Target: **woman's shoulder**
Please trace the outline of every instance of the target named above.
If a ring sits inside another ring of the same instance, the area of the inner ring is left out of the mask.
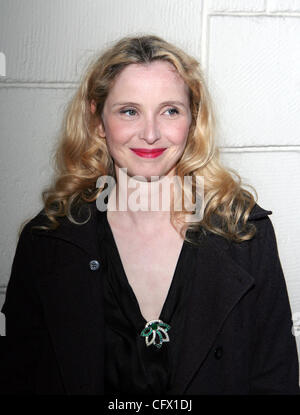
[[[261,265],[266,261],[270,260],[271,261],[277,260],[278,256],[277,243],[274,227],[270,215],[274,212],[263,208],[258,204],[256,203],[249,215],[247,222],[255,227],[255,235],[250,239],[239,242],[229,240],[222,236],[214,234],[209,235],[210,240],[216,248],[226,253],[231,260],[233,260],[251,273],[255,270],[255,267]]]
[[[275,237],[274,227],[272,221],[269,216],[274,213],[270,210],[266,210],[256,203],[249,215],[247,223],[248,222],[256,227],[256,232],[253,238],[248,241],[248,244],[254,245],[255,243],[264,242],[264,243],[269,239]]]
[[[255,220],[268,217],[269,214],[270,216],[273,212],[270,210],[266,210],[256,203],[255,204],[249,215],[248,220]]]
[[[267,210],[263,208],[256,203],[250,214],[248,218],[248,222],[255,226],[256,232],[253,238],[246,242],[251,247],[256,247],[259,249],[264,249],[271,245],[274,247],[275,244],[277,248],[277,243],[274,226],[272,220],[269,216],[273,213],[271,210]]]
[[[256,286],[261,287],[267,284],[282,286],[284,279],[278,248],[276,232],[270,216],[273,212],[271,210],[267,210],[256,204],[252,210],[248,218],[248,222],[254,225],[256,229],[256,233],[251,239],[241,242],[225,242],[220,240],[220,238],[214,238],[215,243],[227,253],[228,257],[253,276]]]
[[[67,223],[66,218],[58,218],[59,226],[55,229],[51,229],[51,222],[46,213],[44,208],[37,213],[32,217],[22,224],[19,234],[19,240],[25,239],[29,239],[34,240],[36,236],[51,234],[56,233],[60,226],[66,227]]]
[[[29,229],[34,229],[38,227],[46,226],[48,227],[51,223],[46,213],[44,208],[43,208],[37,212],[35,215],[28,220],[23,229],[27,232],[31,230]]]
[[[71,215],[55,216],[55,220],[58,222],[58,226],[54,228],[50,225],[53,225],[46,212],[44,207],[36,214],[26,222],[21,231],[25,233],[36,234],[58,234],[66,230],[71,231],[81,225],[81,227],[89,222],[90,219],[95,220],[96,218],[96,213],[97,209],[96,204],[92,202],[93,203],[85,203],[81,205],[76,207],[72,210]]]
[[[230,248],[244,248],[250,244],[252,245],[256,243],[258,239],[261,239],[263,235],[268,228],[272,227],[272,223],[269,217],[273,212],[269,210],[263,208],[258,204],[256,202],[250,213],[247,220],[247,223],[255,227],[256,231],[255,235],[251,239],[245,240],[241,242],[235,242],[216,233],[208,232],[209,238],[221,248],[226,250]]]

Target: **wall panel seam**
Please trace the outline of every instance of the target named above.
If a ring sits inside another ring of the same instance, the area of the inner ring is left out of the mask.
[[[244,17],[300,17],[300,12],[298,11],[285,12],[279,11],[268,12],[264,11],[260,12],[253,12],[247,11],[243,12],[225,11],[224,12],[220,11],[212,11],[208,12],[209,17],[219,16],[223,16]]]
[[[218,146],[219,150],[223,152],[276,152],[300,152],[300,145],[283,145],[285,146],[277,145],[257,145],[253,146]]]

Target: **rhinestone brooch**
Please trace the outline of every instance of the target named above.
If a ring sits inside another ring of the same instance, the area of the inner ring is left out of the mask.
[[[167,332],[167,331],[171,329],[171,326],[165,323],[161,320],[153,320],[146,323],[145,327],[140,334],[140,336],[145,337],[146,345],[149,346],[152,344],[156,346],[157,348],[161,348],[163,342],[169,342],[169,336]]]

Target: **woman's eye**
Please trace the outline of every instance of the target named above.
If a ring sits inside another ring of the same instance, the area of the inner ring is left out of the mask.
[[[168,108],[166,112],[170,115],[172,116],[175,115],[179,114],[179,111],[175,108]]]
[[[136,114],[136,110],[132,109],[124,109],[126,110],[121,110],[120,112],[121,114],[125,114],[131,116],[135,116]]]

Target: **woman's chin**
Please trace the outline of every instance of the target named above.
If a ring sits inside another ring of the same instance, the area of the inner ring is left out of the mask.
[[[146,182],[144,181],[150,182],[154,182],[159,180],[168,175],[169,175],[171,169],[139,169],[138,168],[134,169],[122,168],[121,171],[122,169],[121,175],[127,175],[128,178],[131,178],[137,181]]]

